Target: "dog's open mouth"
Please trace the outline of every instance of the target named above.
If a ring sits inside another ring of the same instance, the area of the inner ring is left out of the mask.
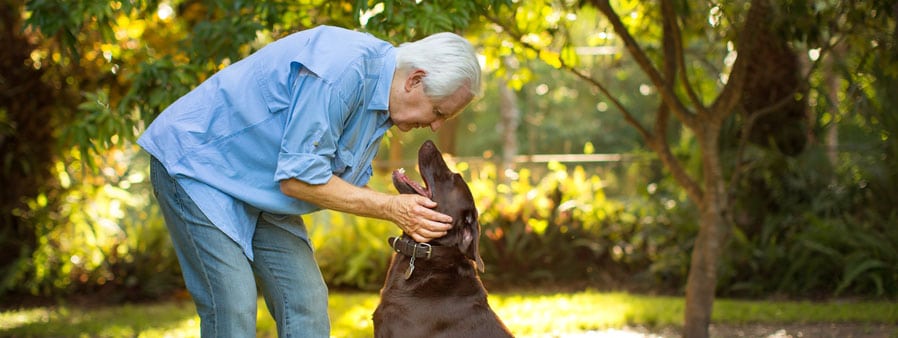
[[[423,186],[417,182],[413,181],[405,174],[405,170],[402,168],[396,169],[393,173],[393,177],[394,185],[399,189],[401,184],[418,194],[432,199],[433,198],[431,190],[427,187],[425,181],[425,186]]]

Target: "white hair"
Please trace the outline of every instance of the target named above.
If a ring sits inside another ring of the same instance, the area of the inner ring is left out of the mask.
[[[466,39],[453,33],[445,32],[434,34],[418,41],[403,43],[397,47],[397,69],[408,71],[420,69],[427,73],[423,80],[425,88],[425,94],[432,99],[440,100],[451,95],[463,86],[467,85],[472,95],[476,96],[480,93],[481,81],[481,69],[473,47]]]

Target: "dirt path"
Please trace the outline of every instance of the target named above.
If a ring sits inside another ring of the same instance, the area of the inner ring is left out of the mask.
[[[712,325],[710,329],[711,338],[819,338],[887,338],[898,337],[898,324],[865,324],[843,323],[818,323],[814,324],[780,324]],[[681,333],[674,329],[649,330],[643,327],[628,327],[619,329],[613,329],[572,334],[562,334],[537,337],[544,338],[679,338]]]
[[[711,337],[758,337],[781,338],[814,337],[851,338],[863,337],[880,338],[898,337],[898,325],[876,324],[834,323],[820,323],[816,324],[790,324],[772,325],[768,324],[730,325],[711,325]]]

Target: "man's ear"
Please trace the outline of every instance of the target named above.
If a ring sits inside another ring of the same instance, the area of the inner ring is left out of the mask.
[[[413,90],[417,85],[423,85],[423,79],[426,75],[426,71],[419,69],[415,69],[410,71],[406,77],[405,86],[405,90],[409,92]]]

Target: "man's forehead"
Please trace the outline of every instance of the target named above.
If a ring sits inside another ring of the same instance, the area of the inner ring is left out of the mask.
[[[462,112],[473,100],[474,96],[466,86],[464,86],[445,99],[438,107],[441,113],[450,115],[447,119],[454,118]]]

